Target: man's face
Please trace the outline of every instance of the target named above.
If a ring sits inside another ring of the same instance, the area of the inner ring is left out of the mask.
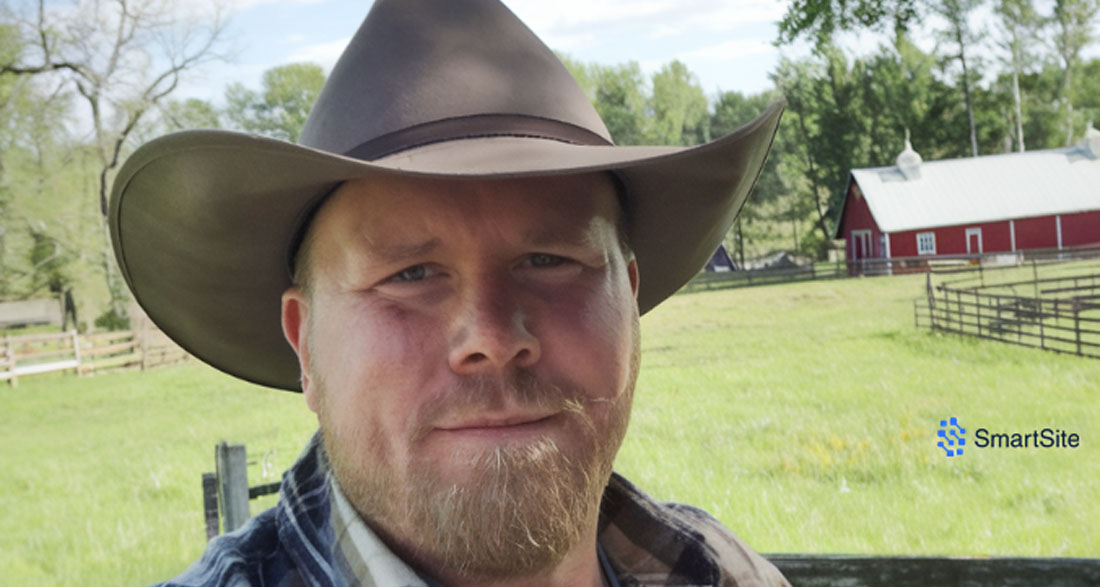
[[[597,174],[540,179],[480,180],[375,179],[344,184],[324,205],[310,227],[310,293],[294,287],[284,295],[283,325],[301,360],[306,401],[318,415],[334,474],[356,509],[400,555],[429,569],[450,569],[467,576],[499,577],[549,568],[582,544],[593,547],[599,499],[626,428],[638,362],[637,266],[621,248],[617,233],[618,204],[610,178]]]

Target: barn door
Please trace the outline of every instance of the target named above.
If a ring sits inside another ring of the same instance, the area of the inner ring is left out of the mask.
[[[871,230],[852,230],[852,254],[853,260],[858,260],[868,258],[873,256],[871,248]]]
[[[967,254],[983,254],[982,237],[982,233],[981,228],[969,228],[965,231],[967,246]]]

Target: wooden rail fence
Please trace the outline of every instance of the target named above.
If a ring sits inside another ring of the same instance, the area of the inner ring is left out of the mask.
[[[931,274],[927,277],[925,295],[914,302],[914,321],[916,326],[1057,352],[1100,359],[1100,273],[1089,273],[1041,278],[1037,275],[1031,280],[969,286],[942,283],[933,286]]]
[[[73,371],[79,375],[89,375],[113,369],[139,368],[143,369],[183,361],[189,355],[156,329],[142,332],[122,331],[83,335],[69,329],[68,332],[19,335],[4,335],[0,340],[0,379],[16,386],[20,377],[59,371]]]
[[[972,273],[1031,264],[1057,264],[1072,260],[1084,260],[1100,258],[1100,246],[1090,246],[1060,249],[1043,249],[1005,253],[971,254],[883,258],[869,258],[854,260],[812,264],[770,269],[755,269],[719,272],[700,272],[681,290],[687,292],[766,285],[804,281],[863,276],[880,276],[916,273]]]

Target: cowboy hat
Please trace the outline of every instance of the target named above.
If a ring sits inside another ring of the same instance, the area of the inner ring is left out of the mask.
[[[617,147],[585,94],[551,50],[497,0],[377,0],[332,71],[309,116],[298,144],[228,131],[202,130],[174,133],[149,142],[130,156],[115,178],[108,211],[110,231],[121,272],[139,304],[163,331],[195,356],[228,373],[256,383],[291,390],[299,390],[299,365],[280,328],[280,295],[291,283],[289,263],[304,225],[322,198],[344,181],[388,174],[453,178],[543,176],[598,171],[614,172],[624,186],[628,233],[642,277],[638,297],[639,310],[646,313],[692,278],[710,257],[741,208],[765,160],[783,107],[780,102],[734,133],[698,147]]]

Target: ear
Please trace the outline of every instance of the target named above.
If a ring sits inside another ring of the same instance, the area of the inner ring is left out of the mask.
[[[639,278],[640,280],[636,258],[632,255],[627,265],[627,270],[631,288],[633,294],[636,300],[637,298],[639,289]]]
[[[308,339],[309,330],[308,326],[309,312],[308,296],[297,286],[292,286],[283,293],[281,300],[281,319],[284,336],[297,354],[300,366],[302,390],[310,410],[317,412],[318,400],[310,379],[310,359]]]

